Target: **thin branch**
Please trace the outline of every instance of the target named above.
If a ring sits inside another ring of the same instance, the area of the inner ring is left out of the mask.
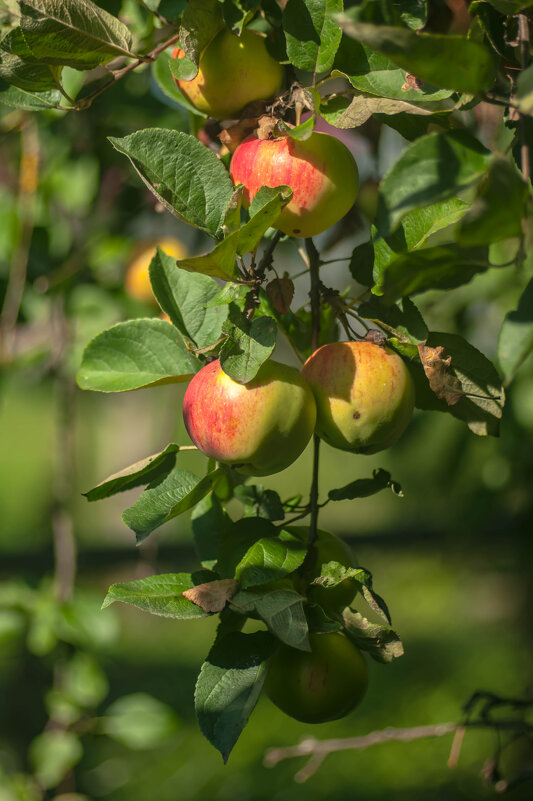
[[[90,106],[96,97],[97,97],[127,74],[142,64],[155,61],[159,55],[163,52],[170,46],[178,41],[179,37],[179,33],[177,33],[156,47],[145,56],[140,57],[133,62],[118,70],[110,72],[112,76],[109,81],[84,98],[73,106],[73,110],[84,110]]]
[[[35,196],[38,181],[39,159],[39,141],[37,125],[34,118],[28,115],[21,126],[21,146],[18,199],[18,215],[19,223],[18,240],[12,257],[9,278],[0,319],[0,364],[11,361],[15,334],[15,329],[23,294],[26,277],[28,260],[34,224]]]
[[[52,516],[55,572],[54,581],[56,597],[62,602],[69,599],[73,590],[76,571],[76,547],[74,535],[72,514],[73,491],[75,464],[75,443],[74,438],[75,416],[75,386],[64,366],[65,357],[71,338],[70,326],[65,314],[65,300],[63,294],[57,298],[53,308],[54,339],[55,347],[53,357],[55,368],[55,387],[57,398],[58,421],[56,443],[56,461],[54,481],[54,506]]]
[[[320,307],[321,303],[319,270],[320,262],[319,254],[311,238],[307,238],[304,243],[309,261],[312,339],[312,348],[313,352],[318,349],[320,340]],[[320,438],[314,433],[313,440],[313,457],[312,480],[310,495],[310,527],[308,545],[308,554],[317,537],[319,508],[318,502],[319,486],[319,464]]]
[[[295,780],[301,782],[306,781],[318,768],[329,753],[347,750],[359,750],[382,743],[392,741],[409,742],[419,739],[444,736],[455,732],[457,728],[457,723],[450,723],[415,727],[401,729],[390,727],[386,729],[372,732],[366,735],[350,738],[342,738],[320,741],[313,738],[307,738],[298,745],[284,748],[271,749],[265,754],[264,763],[265,767],[274,767],[282,760],[305,756],[311,757],[309,761],[303,770],[296,774]]]
[[[527,132],[527,124],[526,117],[520,113],[519,123],[520,139],[521,169],[524,180],[529,182],[530,176],[530,159],[529,146]],[[525,70],[529,62],[529,22],[526,14],[522,13],[518,15],[518,34],[520,50],[521,71]]]

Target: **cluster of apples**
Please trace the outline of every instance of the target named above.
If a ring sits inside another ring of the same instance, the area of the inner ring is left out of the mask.
[[[293,198],[283,209],[275,224],[276,228],[289,235],[306,238],[317,235],[333,225],[349,211],[356,199],[359,182],[357,165],[348,148],[336,138],[327,134],[314,132],[304,142],[284,135],[262,140],[253,133],[237,146],[231,161],[230,172],[233,182],[244,186],[243,203],[247,208],[261,186],[275,187],[283,185],[290,186],[293,191]],[[268,54],[264,39],[259,33],[247,30],[239,38],[223,28],[200,54],[198,75],[190,81],[175,80],[182,94],[200,111],[217,119],[234,119],[249,102],[269,99],[279,91],[283,77],[282,66]],[[172,56],[182,59],[184,52],[176,47]]]
[[[388,348],[367,341],[324,344],[311,355],[301,370],[268,359],[251,382],[242,385],[225,374],[218,360],[210,362],[193,377],[184,395],[183,418],[191,439],[202,453],[247,475],[264,476],[284,470],[302,453],[314,432],[333,447],[350,452],[372,454],[391,446],[406,428],[414,407],[414,385],[403,360]],[[358,188],[358,167],[346,146],[333,136],[315,132],[303,142],[291,136],[248,137],[235,148],[229,169],[234,183],[244,185],[243,202],[247,207],[262,186],[289,186],[294,194],[273,225],[287,235],[309,238],[323,232],[342,218],[354,204]],[[360,651],[347,637],[338,633],[310,634],[310,653],[282,645],[271,659],[266,685],[267,694],[286,714],[312,724],[342,717],[358,705],[367,689],[367,665]],[[190,81],[176,80],[181,92],[198,110],[218,119],[235,118],[247,103],[268,98],[277,93],[283,78],[281,66],[269,55],[262,35],[247,30],[238,38],[225,29],[218,33],[200,55],[198,75]],[[303,568],[295,577],[310,600],[335,616],[353,601],[358,584],[350,578],[330,589],[311,584],[323,564],[332,561],[355,567],[354,557],[341,540],[321,530]],[[292,533],[308,541],[309,528],[291,527]],[[183,51],[176,49],[173,56],[183,58]]]
[[[390,349],[366,341],[333,343],[322,346],[309,357],[301,371],[273,360],[265,361],[253,381],[242,385],[223,372],[219,360],[207,364],[193,377],[186,391],[183,404],[183,417],[188,432],[195,445],[208,457],[234,466],[239,472],[260,477],[284,470],[302,453],[314,431],[327,443],[344,451],[372,454],[391,446],[403,432],[409,421],[414,407],[414,392],[412,380],[403,360]]]

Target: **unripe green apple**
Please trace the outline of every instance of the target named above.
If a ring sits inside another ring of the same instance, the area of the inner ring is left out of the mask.
[[[307,238],[317,235],[336,223],[349,211],[356,199],[359,180],[356,162],[347,147],[337,139],[327,134],[314,132],[306,141],[299,141],[289,136],[271,140],[261,140],[252,135],[244,140],[234,152],[230,167],[230,173],[234,184],[244,184],[243,203],[248,206],[255,195],[263,185],[271,187],[286,185],[293,190],[293,198],[284,208],[275,222],[274,227],[291,236]]]
[[[368,684],[368,670],[366,662],[359,649],[343,635],[338,633],[310,634],[311,652],[306,652],[282,645],[271,659],[265,685],[268,697],[286,714],[305,723],[320,723],[344,717],[360,703],[366,693]]]
[[[199,71],[196,77],[189,81],[175,80],[183,94],[196,109],[217,119],[234,118],[242,108],[252,101],[271,98],[279,90],[283,76],[283,70],[280,64],[270,56],[266,48],[263,37],[257,32],[245,30],[239,38],[224,27],[202,51],[199,61]],[[176,47],[172,57],[183,58],[184,52]]]
[[[312,435],[316,418],[316,407],[313,394],[297,369],[268,359],[261,367],[256,377],[245,386],[233,380],[222,370],[219,361],[213,361],[201,369],[192,379],[186,391],[183,404],[183,418],[189,435],[196,446],[209,457],[232,465],[247,475],[269,475],[285,469],[302,453]]]
[[[298,589],[307,594],[309,600],[320,605],[327,611],[338,613],[350,605],[358,591],[358,583],[352,579],[346,579],[334,587],[309,584],[313,579],[321,575],[321,566],[333,561],[338,563],[345,567],[357,567],[357,560],[350,548],[342,539],[327,531],[319,529],[317,533],[317,538],[311,549],[310,559],[304,565],[304,570],[299,575],[297,581],[299,581]],[[309,526],[289,526],[283,528],[304,542],[308,542],[309,536]]]
[[[414,406],[414,386],[409,372],[401,357],[388,348],[365,341],[357,342],[335,342],[322,346],[310,356],[302,369],[302,374],[313,390],[317,404],[317,418],[316,433],[333,447],[357,453],[373,454],[389,447],[400,437],[410,420]]]

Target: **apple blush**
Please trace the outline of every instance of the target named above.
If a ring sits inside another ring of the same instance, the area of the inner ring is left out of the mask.
[[[296,368],[270,360],[265,362],[254,379],[247,384],[240,384],[224,373],[218,360],[205,365],[191,380],[184,396],[183,415],[185,426],[194,444],[208,457],[231,465],[246,475],[269,475],[285,469],[302,453],[313,433],[316,417],[316,407],[312,391]]]

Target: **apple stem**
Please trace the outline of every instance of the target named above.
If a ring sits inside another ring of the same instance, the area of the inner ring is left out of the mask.
[[[319,269],[320,265],[320,257],[312,239],[308,237],[305,241],[305,246],[309,261],[312,338],[312,351],[318,350],[320,341],[320,306],[321,302]],[[319,507],[318,500],[319,456],[320,440],[316,433],[313,438],[313,457],[312,480],[310,498],[310,510],[311,514],[308,547],[308,554],[317,537]]]

